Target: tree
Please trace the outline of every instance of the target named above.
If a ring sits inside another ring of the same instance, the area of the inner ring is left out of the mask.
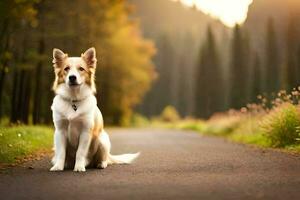
[[[252,102],[255,102],[257,100],[257,96],[261,94],[262,92],[262,71],[261,67],[262,67],[259,55],[256,51],[254,54],[253,68],[253,73],[252,75],[253,79],[252,83],[251,98]]]
[[[230,73],[230,88],[231,108],[240,108],[246,104],[248,100],[248,75],[249,71],[248,67],[249,61],[248,63],[249,53],[249,40],[243,34],[241,29],[239,25],[236,25],[233,31],[233,37],[231,46],[231,50]]]
[[[11,64],[10,62],[14,56],[12,52],[14,39],[17,38],[21,27],[25,24],[34,24],[35,19],[36,11],[33,7],[37,0],[26,0],[22,1],[10,0],[4,0],[0,2],[0,120],[3,113],[3,107],[7,107],[1,103],[4,95],[4,89],[6,81],[7,72],[11,71]]]
[[[194,35],[190,32],[185,33],[178,48],[180,49],[178,63],[178,78],[177,82],[178,86],[178,101],[177,108],[181,116],[190,116],[194,114],[194,103],[195,99],[194,95],[195,81],[195,75],[194,70],[196,63],[196,58],[195,60],[196,52],[196,47]]]
[[[286,41],[286,47],[287,45],[286,52],[286,75],[285,79],[286,83],[286,88],[289,90],[300,85],[300,67],[298,61],[299,41],[299,35],[297,21],[298,18],[294,15],[292,14],[290,17],[287,30]]]
[[[106,122],[116,124],[127,124],[134,106],[139,103],[145,92],[149,89],[153,76],[154,72],[151,58],[155,51],[151,42],[143,38],[140,33],[138,24],[134,20],[129,18],[130,8],[124,0],[116,0],[112,1],[100,0],[96,1],[92,0],[87,1],[77,0],[70,11],[70,22],[64,25],[70,29],[70,34],[74,33],[65,46],[69,47],[71,51],[77,54],[82,53],[82,48],[87,48],[91,46],[95,46],[98,53],[98,68],[96,74],[97,79],[96,84],[98,89],[97,98],[100,103],[99,105],[105,117]]]
[[[280,89],[280,67],[278,50],[277,43],[277,37],[276,32],[274,28],[274,23],[272,18],[270,18],[267,23],[266,36],[266,40],[265,38],[266,43],[265,48],[265,76],[264,80],[265,82],[264,84],[266,88],[265,87],[265,92],[269,93],[276,92]]]
[[[209,117],[212,113],[217,112],[222,110],[223,100],[224,95],[222,92],[222,73],[220,65],[220,59],[218,54],[217,49],[215,38],[210,26],[208,26],[206,36],[206,41],[202,46],[200,52],[200,57],[199,62],[197,67],[196,92],[196,116],[205,118]]]

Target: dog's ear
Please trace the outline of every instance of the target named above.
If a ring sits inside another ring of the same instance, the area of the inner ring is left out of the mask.
[[[68,55],[64,53],[64,52],[59,49],[54,48],[53,51],[53,62],[52,60],[53,64],[54,64],[56,65],[63,62],[65,59],[66,57],[67,59]]]
[[[85,61],[89,67],[91,67],[95,68],[96,66],[97,61],[96,56],[96,51],[94,47],[93,47],[91,48],[90,48],[84,52],[81,56]]]

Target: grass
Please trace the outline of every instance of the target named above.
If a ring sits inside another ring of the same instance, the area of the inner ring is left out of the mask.
[[[25,126],[20,126],[11,127],[1,126],[0,129],[0,164],[11,164],[29,155],[37,152],[51,149],[53,140],[53,129],[45,126]]]
[[[289,103],[285,103],[274,108],[269,112],[254,114],[249,112],[247,113],[243,113],[239,112],[232,115],[227,113],[225,114],[216,116],[206,121],[189,120],[173,123],[173,126],[169,125],[170,128],[185,129],[197,131],[209,135],[226,137],[230,140],[241,143],[256,145],[262,147],[280,148],[292,151],[300,152],[300,110],[299,105],[294,105]]]
[[[300,138],[299,132],[300,124],[300,115],[298,106],[293,105],[289,103],[286,103],[278,107],[273,110],[267,115],[263,121],[261,126],[266,136],[270,141],[271,145],[275,147],[285,147],[291,145],[299,144],[298,138]]]
[[[180,129],[197,131],[202,134],[223,137],[235,142],[254,145],[261,147],[266,147],[286,149],[286,150],[300,153],[300,146],[297,129],[298,125],[298,119],[295,119],[293,114],[284,115],[278,116],[278,113],[276,113],[276,120],[272,119],[269,119],[270,115],[262,116],[244,116],[234,117],[234,119],[230,117],[221,117],[217,119],[205,121],[195,120],[185,120],[172,123],[174,124],[161,125],[160,127]],[[281,127],[277,123],[278,121],[282,122]],[[280,112],[287,112],[286,110]],[[269,127],[267,130],[265,126]]]
[[[230,110],[227,112],[215,114],[208,121],[191,119],[180,120],[177,116],[175,120],[162,120],[165,118],[159,117],[151,122],[152,126],[157,126],[167,128],[171,128],[192,130],[200,132],[203,134],[225,137],[233,141],[247,144],[251,144],[263,147],[279,148],[288,150],[289,151],[295,151],[300,153],[300,87],[294,89],[290,94],[285,91],[280,91],[273,100],[268,100],[260,95],[257,97],[262,103],[254,104],[249,104],[239,110]]]

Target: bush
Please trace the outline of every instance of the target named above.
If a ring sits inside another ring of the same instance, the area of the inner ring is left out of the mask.
[[[275,108],[266,116],[261,125],[262,129],[264,133],[270,141],[272,146],[275,147],[283,147],[296,144],[298,141],[299,136],[300,118],[299,112],[298,108],[290,103],[285,103],[280,106]]]
[[[131,125],[135,127],[141,127],[149,125],[149,123],[150,123],[148,119],[142,115],[137,113],[134,113],[132,116],[131,121]]]
[[[234,115],[230,116],[226,115],[220,115],[218,116],[214,116],[208,121],[206,126],[204,130],[203,131],[208,134],[221,136],[221,135],[225,136],[231,134],[244,120],[244,116],[240,115]]]
[[[165,107],[160,116],[160,119],[165,122],[175,122],[181,119],[180,118],[180,117],[176,109],[172,106],[168,106],[166,107]]]

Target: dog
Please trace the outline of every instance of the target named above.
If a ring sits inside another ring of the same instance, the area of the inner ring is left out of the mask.
[[[139,153],[130,154],[114,155],[110,154],[111,145],[109,137],[104,128],[102,115],[97,105],[97,101],[94,95],[96,91],[94,79],[97,61],[96,56],[96,50],[92,46],[79,57],[70,57],[62,51],[58,49],[53,49],[53,63],[55,76],[55,80],[53,84],[53,88],[55,95],[51,108],[53,116],[53,120],[55,128],[54,139],[54,149],[55,153],[52,162],[53,165],[50,171],[61,171],[65,168],[73,168],[77,172],[84,172],[88,166],[104,169],[111,164],[128,164],[134,161],[139,155]]]

